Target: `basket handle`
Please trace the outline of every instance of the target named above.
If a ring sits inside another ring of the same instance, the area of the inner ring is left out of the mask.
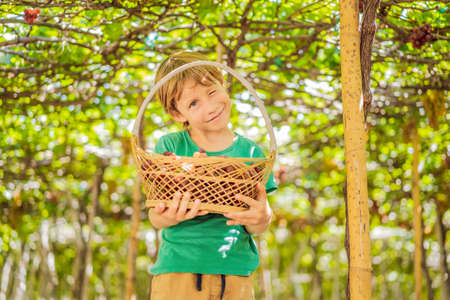
[[[271,123],[263,103],[257,95],[256,92],[249,82],[241,75],[229,67],[220,63],[211,61],[196,61],[189,63],[185,64],[173,70],[156,83],[152,88],[140,107],[132,132],[133,135],[137,137],[139,145],[140,141],[138,131],[142,120],[144,115],[144,111],[158,89],[164,84],[178,73],[195,66],[204,65],[214,66],[218,68],[223,69],[238,79],[249,91],[256,101],[258,107],[261,112],[268,130],[270,139],[270,145],[271,155],[276,156],[276,149],[277,149],[275,136],[273,130]]]

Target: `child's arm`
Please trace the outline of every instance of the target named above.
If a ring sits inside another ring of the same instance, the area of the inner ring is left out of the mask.
[[[254,234],[261,233],[265,231],[269,226],[271,221],[272,215],[272,211],[268,202],[266,193],[265,188],[260,182],[257,186],[257,198],[256,200],[240,195],[236,195],[237,199],[248,204],[250,208],[244,211],[239,212],[227,213],[222,214],[228,218],[227,225],[243,225],[249,233]]]
[[[160,229],[173,226],[179,223],[193,218],[200,215],[205,215],[209,212],[199,210],[200,202],[197,198],[194,202],[192,209],[188,209],[187,207],[190,197],[190,193],[184,193],[181,200],[181,193],[177,192],[174,197],[170,205],[167,208],[164,203],[159,203],[158,206],[149,210],[149,218],[151,223],[155,228]]]

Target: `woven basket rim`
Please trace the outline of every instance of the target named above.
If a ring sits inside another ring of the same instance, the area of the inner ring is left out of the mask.
[[[177,156],[181,162],[190,164],[191,163],[196,164],[200,160],[207,160],[213,164],[222,161],[227,161],[231,160],[236,163],[244,163],[249,161],[258,162],[271,162],[272,167],[275,160],[276,154],[272,151],[268,157],[227,157],[209,156],[200,158],[187,156]],[[165,156],[165,155],[153,152],[149,152],[139,146],[138,142],[138,138],[134,135],[132,135],[131,140],[133,156],[136,163],[136,165],[140,165],[138,157],[147,156],[151,155],[154,158],[161,161],[161,160],[169,162],[173,161],[174,157],[172,156]],[[264,183],[266,183],[268,179],[270,174],[266,174],[264,179]]]

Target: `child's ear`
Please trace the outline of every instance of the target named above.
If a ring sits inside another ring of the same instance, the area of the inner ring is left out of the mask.
[[[178,111],[174,110],[170,110],[169,113],[169,114],[174,120],[178,122],[183,123],[187,121],[187,119],[182,116]]]

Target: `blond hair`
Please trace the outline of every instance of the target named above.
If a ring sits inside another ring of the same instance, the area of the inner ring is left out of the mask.
[[[219,84],[223,85],[223,76],[220,70],[213,66],[202,65],[189,68],[177,74],[160,87],[157,93],[157,98],[161,103],[166,113],[177,112],[176,104],[181,95],[184,84],[188,80],[192,80],[199,84],[206,86],[214,84]],[[160,64],[157,70],[155,78],[155,84],[166,75],[175,69],[187,63],[203,60],[209,60],[207,57],[199,53],[187,51],[182,51],[171,55]],[[189,125],[185,121],[184,126]]]

